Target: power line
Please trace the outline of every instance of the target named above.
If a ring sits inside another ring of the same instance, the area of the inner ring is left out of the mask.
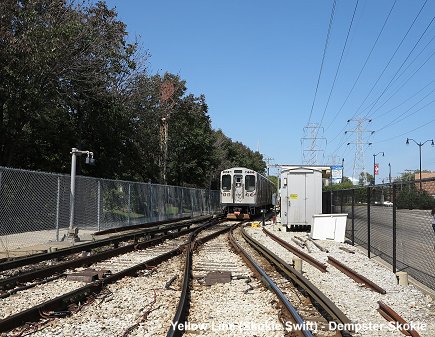
[[[371,109],[366,113],[366,117],[369,117],[369,114],[373,109],[380,99],[388,89],[393,81],[404,65],[421,40],[426,32],[434,21],[435,17],[433,17],[429,24],[427,26],[423,33],[422,33],[417,41],[403,62],[390,81],[382,92],[373,104]]]
[[[321,118],[320,125],[322,125],[324,117],[326,113],[326,111],[329,105],[330,100],[338,75],[343,58],[344,54],[350,34],[354,20],[358,5],[359,1],[360,0],[357,0],[355,6],[350,24],[348,30],[344,45],[341,54],[338,66],[336,71],[331,89],[329,93],[329,94],[326,105]]]
[[[432,120],[421,125],[416,128],[413,129],[405,132],[399,135],[386,139],[379,141],[375,142],[377,143],[381,143],[385,142],[398,138],[415,131],[429,125],[430,124],[434,122],[435,122],[435,119]]]
[[[331,13],[330,18],[328,30],[324,48],[319,75],[317,81],[315,92],[308,121],[308,124],[310,124],[313,111],[319,85],[322,72],[326,53],[329,41],[330,34],[332,27],[332,26],[334,19],[335,14],[336,2],[338,0],[333,0],[333,4]]]
[[[340,108],[337,112],[334,117],[330,123],[327,127],[326,130],[328,130],[344,107],[360,78],[373,52],[387,23],[396,4],[397,0],[395,0],[387,15],[386,19],[385,19],[381,29],[378,34],[376,39],[358,75],[352,86],[352,87],[347,96],[345,100]],[[341,130],[340,133],[342,132]]]
[[[420,15],[428,0],[426,0],[415,17],[413,21],[405,34],[400,42],[381,73],[370,90],[357,110],[353,116],[356,116],[374,89],[379,82],[388,67],[394,58],[400,48],[411,30]]]
[[[397,117],[392,121],[378,130],[377,131],[377,132],[382,130],[390,126],[398,123],[409,117],[414,114],[418,112],[435,102],[435,100],[433,100],[422,107],[418,109],[412,113],[405,117],[399,120],[398,119],[404,115],[424,99],[429,96],[429,95],[435,91],[435,89],[433,89],[433,90],[407,110]]]

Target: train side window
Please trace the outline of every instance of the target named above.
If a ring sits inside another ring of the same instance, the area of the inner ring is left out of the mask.
[[[255,191],[255,176],[253,175],[246,175],[245,178],[245,187],[246,191],[250,192]]]
[[[222,178],[222,190],[231,190],[231,175],[223,175]]]

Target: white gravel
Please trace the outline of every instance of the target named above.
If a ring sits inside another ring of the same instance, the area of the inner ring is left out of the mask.
[[[80,311],[67,318],[54,320],[43,329],[31,335],[37,337],[71,336],[78,337],[88,337],[92,336],[105,337],[122,336],[127,329],[135,324],[139,323],[137,327],[130,332],[129,336],[165,336],[172,320],[180,294],[180,277],[179,272],[182,268],[184,261],[180,255],[162,264],[152,273],[134,278],[128,277],[108,286],[111,293],[107,296],[100,296],[93,303],[83,307]],[[166,282],[175,275],[179,276],[170,289],[165,289]],[[146,319],[143,319],[144,313],[150,311]]]
[[[5,318],[41,303],[48,301],[66,293],[82,287],[86,283],[78,281],[69,281],[65,278],[61,278],[26,290],[20,291],[15,294],[5,298],[0,299],[0,318]],[[99,262],[89,267],[95,269],[107,269],[114,273],[146,261],[178,246],[179,244],[184,243],[187,236],[183,236],[176,239],[167,241],[157,246],[140,251],[136,251],[113,257],[107,260]],[[87,268],[78,268],[73,271],[66,271],[67,274],[83,270]]]
[[[354,336],[377,336],[382,337],[403,336],[400,332],[392,328],[384,318],[377,312],[378,306],[377,301],[381,300],[402,316],[409,323],[413,323],[420,335],[430,337],[435,336],[435,315],[433,299],[413,286],[403,287],[398,285],[395,275],[386,268],[373,259],[368,259],[363,253],[349,245],[333,241],[321,240],[316,240],[322,247],[329,249],[329,253],[322,252],[307,240],[312,256],[322,262],[326,263],[328,254],[374,282],[386,290],[387,294],[383,295],[361,286],[349,278],[336,268],[327,263],[328,273],[324,273],[303,261],[303,274],[317,287],[323,292],[346,314],[353,323],[366,325]],[[247,228],[248,233],[287,262],[291,264],[294,255],[281,246],[263,233],[261,228]],[[292,237],[299,236],[306,239],[308,234],[299,232],[289,232],[273,230],[275,226],[266,226],[266,229],[293,245]],[[338,247],[344,247],[354,250],[355,255],[344,251]],[[303,250],[308,254],[308,249]]]
[[[211,241],[202,246],[197,254],[193,256],[194,275],[199,278],[194,280],[193,288],[191,292],[191,306],[188,319],[190,329],[184,336],[192,337],[197,336],[283,336],[282,325],[278,318],[279,310],[276,306],[277,298],[271,291],[265,289],[254,277],[252,273],[240,257],[231,250],[225,235]],[[228,283],[219,283],[209,286],[204,284],[199,277],[207,275],[207,266],[209,271],[230,271],[233,279]],[[249,276],[251,288],[247,283]]]

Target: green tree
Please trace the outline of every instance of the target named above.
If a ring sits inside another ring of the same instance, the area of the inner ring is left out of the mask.
[[[69,152],[72,146],[94,150],[102,159],[101,152],[110,147],[111,155],[106,156],[112,161],[118,151],[116,145],[123,136],[122,132],[112,132],[113,126],[125,123],[122,109],[117,103],[120,89],[125,81],[125,76],[136,67],[132,57],[136,49],[135,45],[126,43],[125,25],[116,19],[116,12],[107,8],[103,2],[85,4],[74,6],[69,1],[29,0],[5,0],[0,3],[0,56],[2,63],[0,70],[0,165],[48,170],[66,171],[69,166]],[[101,170],[109,176],[112,170],[105,171],[111,165],[98,165],[94,173]]]

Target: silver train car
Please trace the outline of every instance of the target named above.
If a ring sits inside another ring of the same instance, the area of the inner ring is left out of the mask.
[[[259,173],[247,168],[240,167],[236,167],[221,171],[220,182],[221,189],[220,192],[220,199],[221,205],[226,213],[228,219],[249,219],[260,213],[261,209],[268,209],[272,207],[272,199],[276,189],[275,185],[268,179]]]

